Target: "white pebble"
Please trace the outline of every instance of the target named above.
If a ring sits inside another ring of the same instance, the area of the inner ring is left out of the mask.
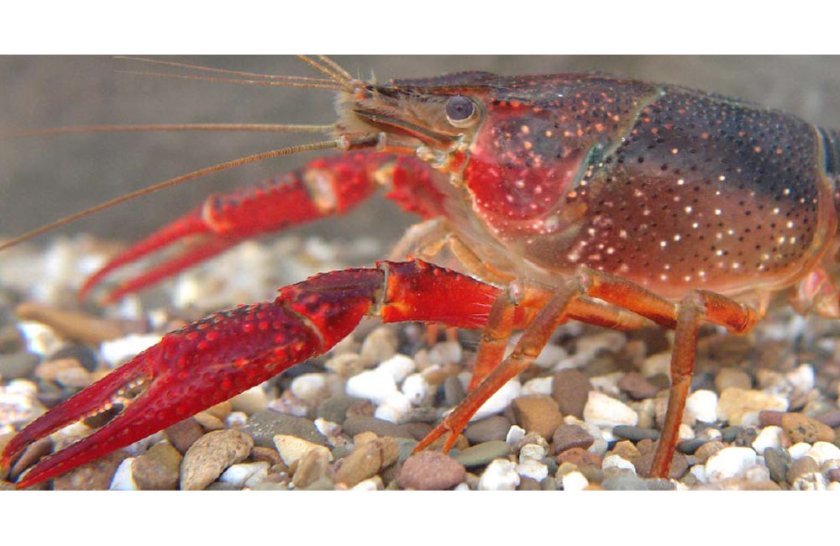
[[[328,393],[326,381],[326,375],[322,373],[305,373],[293,379],[289,388],[294,396],[301,400],[308,402],[317,402],[325,398]]]
[[[589,484],[588,480],[580,471],[573,471],[566,474],[562,477],[562,485],[564,491],[580,491],[585,489]]]
[[[540,377],[532,379],[526,382],[522,387],[521,396],[533,395],[551,395],[553,384],[553,377],[549,376],[550,377]]]
[[[756,464],[756,453],[753,449],[745,447],[728,447],[719,451],[713,455],[707,460],[705,469],[709,482],[715,482],[735,477],[743,477],[746,470]]]
[[[763,454],[766,448],[782,448],[783,430],[780,426],[766,426],[761,431],[751,445],[758,454]]]
[[[552,344],[547,344],[532,364],[542,368],[549,369],[553,367],[562,360],[568,357],[568,353],[561,346]]]
[[[701,464],[696,464],[690,468],[689,471],[697,480],[698,482],[703,484],[708,483],[708,477],[707,477],[705,465]]]
[[[456,364],[460,362],[463,356],[463,351],[461,345],[455,341],[448,341],[435,344],[429,351],[428,356],[431,363],[445,366],[452,364]]]
[[[375,371],[391,375],[395,383],[400,383],[410,374],[416,370],[416,362],[411,358],[402,354],[396,354],[382,362],[377,366]]]
[[[681,423],[678,429],[678,441],[690,440],[695,438],[695,433],[692,427],[684,423]]]
[[[799,491],[805,491],[826,490],[828,483],[824,475],[820,472],[815,472],[811,473],[808,473],[798,476],[791,485],[792,490]]]
[[[519,462],[523,463],[527,460],[536,460],[538,461],[544,458],[547,454],[546,447],[538,444],[526,444],[520,449],[519,456]]]
[[[709,390],[701,389],[691,394],[686,401],[686,410],[694,416],[696,420],[706,423],[714,423],[717,419],[717,413],[718,397],[717,393]]]
[[[302,439],[294,436],[286,435],[275,435],[273,439],[275,445],[283,461],[287,466],[291,466],[310,451],[317,449],[325,451],[328,455],[329,459],[332,460],[332,455],[326,447]]]
[[[401,389],[402,393],[406,396],[412,405],[417,406],[422,405],[429,395],[430,391],[430,387],[424,376],[419,373],[415,373],[406,377],[402,384]]]
[[[400,422],[402,417],[411,409],[411,404],[407,396],[401,392],[395,391],[389,395],[380,406],[378,406],[374,413],[374,418],[385,420],[394,423]]]
[[[522,462],[516,466],[516,471],[520,476],[530,478],[540,482],[548,476],[548,469],[547,465],[537,460],[532,459],[528,459],[524,462]]]
[[[124,337],[104,342],[100,344],[100,353],[104,361],[108,363],[111,368],[115,367],[132,358],[146,349],[156,344],[160,341],[162,336],[151,334],[141,335],[137,334],[133,334]]]
[[[621,395],[621,390],[618,386],[619,380],[625,375],[624,372],[617,372],[609,374],[589,378],[594,389],[610,396],[617,397]]]
[[[808,454],[812,447],[810,443],[800,442],[793,445],[788,448],[788,452],[793,460],[796,460]]]
[[[22,321],[17,324],[17,327],[25,341],[27,352],[33,353],[43,356],[54,352],[61,347],[62,342],[53,329],[43,323],[32,321]]]
[[[813,367],[809,364],[802,364],[795,369],[785,374],[785,378],[789,381],[796,391],[803,393],[811,391],[815,385],[815,373]]]
[[[663,352],[648,356],[642,364],[640,371],[646,377],[651,377],[655,375],[662,374],[670,376],[670,368],[671,354],[669,350],[668,352]]]
[[[512,425],[508,431],[505,442],[510,446],[515,446],[526,434],[526,430],[516,425]]]
[[[321,418],[316,418],[314,421],[314,425],[319,432],[323,435],[328,438],[337,436],[341,431],[341,426],[338,424],[328,420]]]
[[[240,488],[245,486],[249,481],[251,485],[264,481],[268,473],[269,463],[264,461],[259,462],[234,464],[224,471],[218,479],[221,482],[230,484]]]
[[[612,468],[629,470],[634,474],[636,474],[636,470],[634,465],[631,462],[616,454],[612,454],[605,456],[602,462],[602,470],[607,470]]]
[[[599,426],[605,426],[627,425],[634,426],[638,424],[638,414],[631,408],[622,402],[597,391],[590,391],[588,397],[584,410],[583,415],[586,422]]]
[[[370,400],[378,404],[384,403],[388,396],[398,391],[396,383],[392,375],[373,370],[363,372],[348,379],[346,383],[346,393],[347,395]]]
[[[134,480],[132,470],[132,463],[135,459],[131,457],[123,460],[118,467],[113,477],[108,490],[139,490]]]
[[[470,485],[465,482],[463,482],[455,486],[453,490],[456,491],[470,491],[470,487],[468,486]]]
[[[232,428],[241,426],[245,425],[248,419],[248,415],[241,411],[232,411],[225,419],[225,423],[228,428]]]
[[[480,478],[478,486],[478,490],[515,490],[520,482],[520,477],[516,470],[516,464],[506,459],[494,459],[488,466]]]
[[[768,482],[771,478],[769,469],[765,466],[761,464],[757,464],[747,469],[744,473],[744,477],[749,481],[758,483],[761,482]]]
[[[266,408],[268,404],[268,397],[260,384],[239,394],[230,400],[233,410],[240,411],[250,415]]]
[[[514,399],[519,397],[521,393],[521,383],[516,379],[512,379],[506,383],[483,404],[469,421],[476,421],[501,412],[507,408]]]
[[[379,488],[379,482],[374,478],[369,478],[358,483],[350,489],[356,491],[377,491]]]
[[[825,463],[833,460],[840,461],[840,447],[824,441],[819,441],[814,443],[810,450],[805,454],[817,462],[817,464],[821,466]]]

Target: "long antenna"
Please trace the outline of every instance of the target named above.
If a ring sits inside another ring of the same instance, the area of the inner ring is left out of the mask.
[[[191,131],[202,132],[220,132],[224,131],[237,132],[286,132],[309,133],[329,133],[335,128],[333,125],[271,124],[201,123],[190,123],[188,124],[105,124],[68,126],[29,130],[5,134],[0,134],[0,141],[25,137],[36,137],[80,133],[97,133],[101,132],[118,133],[141,132],[187,132]]]
[[[281,157],[304,152],[339,148],[345,143],[340,139],[336,139],[282,148],[246,156],[196,170],[123,195],[62,218],[0,244],[0,251],[4,250],[50,231],[106,209],[136,198],[149,194],[198,178],[251,163],[273,158]]]

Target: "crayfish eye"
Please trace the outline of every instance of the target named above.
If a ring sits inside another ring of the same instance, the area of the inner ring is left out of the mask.
[[[446,102],[445,112],[449,123],[456,127],[467,127],[473,124],[476,120],[477,109],[475,103],[469,98],[461,95],[452,97]]]

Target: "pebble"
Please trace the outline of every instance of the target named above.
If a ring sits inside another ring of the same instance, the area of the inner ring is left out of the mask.
[[[682,441],[677,444],[677,450],[684,454],[694,454],[697,450],[697,449],[709,441],[705,438],[692,438],[694,439],[686,440]]]
[[[657,375],[663,375],[668,376],[670,372],[670,367],[671,355],[670,350],[650,355],[644,359],[640,371],[644,376],[650,378]]]
[[[175,448],[182,454],[186,453],[190,446],[196,441],[203,436],[204,432],[201,426],[194,418],[190,417],[171,426],[164,431],[164,435]]]
[[[587,449],[593,444],[595,440],[591,434],[581,427],[576,425],[563,424],[556,429],[552,437],[552,448],[551,453],[555,455],[562,452],[575,447]]]
[[[738,368],[722,368],[715,377],[715,386],[718,392],[722,392],[728,388],[735,388],[743,390],[750,390],[752,387],[752,379],[748,373]]]
[[[92,374],[84,368],[78,365],[65,369],[59,370],[56,375],[56,381],[60,384],[66,387],[82,389],[92,384],[94,380]]]
[[[444,402],[447,407],[455,407],[465,398],[466,392],[462,383],[457,376],[450,376],[443,382],[444,398]]]
[[[579,471],[571,471],[562,476],[561,482],[564,491],[581,491],[589,486],[589,480]]]
[[[588,399],[588,394],[593,388],[589,378],[577,369],[568,369],[562,370],[554,374],[552,384],[552,396],[558,404],[560,412],[564,415],[572,415],[579,418],[583,418],[583,412]]]
[[[516,470],[520,477],[524,479],[527,478],[533,480],[538,483],[545,479],[548,475],[549,471],[548,466],[538,460],[531,459],[527,459],[521,462],[516,466]]]
[[[641,400],[655,397],[659,391],[658,387],[652,384],[641,374],[637,372],[630,372],[623,375],[618,382],[618,387],[629,395],[633,400]]]
[[[612,428],[612,434],[619,438],[622,438],[636,442],[646,439],[657,440],[660,435],[659,431],[649,428],[643,428],[625,425],[620,425]]]
[[[799,442],[790,446],[788,449],[788,453],[790,454],[791,458],[795,460],[802,457],[806,455],[811,448],[811,444],[803,442]]]
[[[805,442],[806,443],[813,443],[817,441],[830,442],[834,440],[834,432],[831,428],[817,420],[799,413],[786,413],[782,418],[782,427],[785,433],[793,443]]]
[[[620,491],[633,491],[654,490],[671,489],[673,488],[667,480],[647,480],[632,473],[625,472],[617,475],[605,478],[602,483],[603,488],[607,490]]]
[[[608,454],[602,461],[602,469],[604,470],[615,469],[628,470],[635,474],[636,472],[636,467],[629,461],[617,454]]]
[[[369,400],[377,404],[383,404],[388,397],[393,394],[399,392],[397,388],[397,384],[391,374],[377,370],[367,370],[348,379],[345,386],[346,395]]]
[[[134,480],[140,490],[173,490],[178,488],[182,455],[176,448],[167,443],[160,443],[151,447],[148,451],[133,459],[131,468]]]
[[[516,464],[506,459],[495,459],[490,463],[482,474],[479,481],[478,490],[515,490],[520,482],[520,477],[516,470]]]
[[[109,486],[109,490],[129,490],[131,491],[138,490],[138,486],[135,482],[132,471],[132,466],[134,459],[130,457],[123,460],[117,468]]]
[[[830,461],[835,461],[837,466],[840,466],[840,447],[824,441],[816,441],[806,455],[816,461],[818,465],[822,466]]]
[[[107,490],[117,469],[126,456],[125,450],[118,450],[89,463],[76,468],[67,473],[57,477],[53,481],[53,489],[58,490]]]
[[[228,429],[207,433],[194,443],[185,454],[181,465],[180,486],[181,490],[200,490],[205,488],[219,477],[226,468],[247,458],[255,441],[247,434],[235,429]]]
[[[807,393],[814,389],[815,383],[815,375],[814,368],[809,364],[802,364],[793,370],[785,374],[785,377],[798,393]]]
[[[470,420],[470,422],[479,420],[484,418],[501,412],[507,408],[511,403],[515,399],[521,394],[521,383],[516,379],[512,379],[506,383],[481,406]]]
[[[415,371],[416,365],[413,359],[403,354],[395,354],[378,365],[375,371],[390,375],[397,384],[401,383],[408,375]]]
[[[251,463],[243,463],[231,465],[218,479],[219,482],[229,484],[239,489],[246,487],[252,487],[263,481],[267,478],[269,466],[268,462],[253,462]]]
[[[535,432],[545,438],[551,438],[554,432],[562,422],[563,418],[559,410],[558,404],[552,397],[544,395],[530,395],[517,398],[512,402],[513,411],[517,424],[529,432]]]
[[[830,481],[835,482],[840,482],[840,468],[835,468],[829,471],[827,476]]]
[[[564,463],[571,463],[575,465],[579,468],[586,466],[595,466],[600,468],[602,464],[602,458],[597,454],[579,447],[573,447],[562,452],[557,455],[556,458],[557,463],[561,465]]]
[[[715,482],[735,477],[743,477],[746,470],[750,467],[756,464],[756,454],[753,449],[744,447],[726,447],[708,458],[705,465],[706,476],[710,482]]]
[[[785,412],[781,411],[764,410],[759,412],[759,425],[763,427],[770,426],[781,426],[782,422],[782,418]]]
[[[162,336],[154,334],[143,335],[134,334],[101,343],[99,351],[102,358],[110,367],[114,368],[127,361],[146,349],[158,343]]]
[[[415,373],[406,377],[401,386],[401,391],[412,406],[421,406],[427,401],[432,391],[431,387],[423,375],[419,373]],[[455,378],[457,382],[460,386],[460,382]]]
[[[768,448],[781,449],[783,442],[783,431],[781,427],[777,426],[765,426],[752,443],[752,447],[757,453],[762,454]]]
[[[280,456],[286,466],[291,467],[307,454],[310,451],[316,449],[329,453],[329,451],[325,446],[308,441],[295,436],[279,434],[274,437],[273,441]]]
[[[62,337],[66,339],[77,340],[90,345],[97,345],[106,341],[119,338],[124,335],[123,327],[115,321],[101,319],[85,313],[64,310],[32,302],[25,302],[17,306],[14,313],[22,320],[36,321],[45,324],[54,330]]]
[[[771,479],[776,482],[781,483],[785,482],[787,473],[792,461],[790,456],[785,450],[777,448],[767,448],[763,453],[764,458],[770,474]]]
[[[507,433],[510,428],[511,424],[510,420],[506,417],[501,415],[494,415],[470,424],[465,430],[464,434],[471,444],[477,444],[490,441],[497,440],[503,441],[506,437]]]
[[[754,390],[747,390],[730,387],[721,392],[717,411],[719,420],[728,421],[731,425],[742,426],[758,425],[758,413],[763,410],[774,410],[783,411],[787,410],[788,404],[787,400],[783,397]]]
[[[283,414],[267,409],[252,415],[242,430],[253,438],[255,445],[266,447],[274,447],[274,435],[285,435],[294,436],[321,445],[326,445],[326,438],[318,432],[312,421],[306,418]]]
[[[409,457],[404,463],[397,478],[397,482],[400,488],[404,489],[425,490],[443,490],[450,489],[463,482],[466,476],[465,465],[449,456],[436,451],[423,451]]]
[[[268,398],[261,384],[257,385],[239,394],[230,400],[233,411],[241,411],[248,415],[251,415],[266,409],[268,404]]]
[[[543,395],[550,396],[552,393],[554,380],[553,376],[548,376],[544,377],[539,377],[528,380],[522,387],[522,395]]]
[[[816,417],[816,419],[833,429],[840,427],[840,410],[832,410],[821,414]]]
[[[398,346],[398,341],[397,337],[390,327],[384,326],[380,326],[367,335],[362,344],[360,352],[360,357],[366,362],[375,364],[383,361],[394,355]]]
[[[446,341],[437,343],[429,350],[428,355],[430,363],[438,365],[445,366],[459,363],[463,356],[463,350],[460,344],[456,341]]]
[[[786,476],[788,482],[793,485],[796,480],[805,475],[819,472],[819,466],[815,460],[808,456],[804,456],[797,459],[793,460],[788,469]]]
[[[358,416],[349,416],[344,422],[342,426],[343,430],[349,435],[354,436],[359,433],[368,431],[373,432],[379,436],[384,436],[398,438],[405,438],[416,439],[408,430],[405,425],[397,425],[391,422],[372,417]]]
[[[382,468],[388,466],[397,460],[399,453],[399,446],[393,438],[379,438],[363,443],[358,442],[353,452],[338,463],[335,474],[335,482],[351,487],[362,481],[372,477]]]
[[[365,370],[367,362],[362,359],[361,356],[355,353],[342,353],[334,356],[325,362],[324,367],[338,375],[339,377],[346,378],[354,376]]]
[[[25,378],[31,375],[38,364],[40,359],[38,355],[28,352],[22,351],[15,353],[6,355],[0,353],[0,377],[4,380]]]
[[[510,446],[504,441],[495,440],[478,444],[467,448],[459,452],[455,457],[458,462],[466,467],[471,468],[482,466],[488,464],[495,459],[506,457],[511,451]]]
[[[626,425],[635,426],[638,422],[638,414],[631,408],[622,402],[597,391],[590,391],[587,402],[583,412],[584,421],[599,426],[607,426]]]
[[[347,417],[348,409],[355,404],[362,401],[362,399],[341,395],[339,396],[333,396],[323,401],[318,405],[317,412],[317,417],[336,423],[343,423]]]
[[[306,453],[299,461],[292,480],[293,485],[298,489],[306,489],[323,479],[328,478],[329,466],[331,454],[320,449],[313,449]]]
[[[49,356],[48,360],[74,359],[89,372],[95,372],[99,366],[99,358],[96,352],[89,346],[77,344],[68,344],[63,346]]]
[[[702,389],[694,392],[689,395],[686,401],[686,411],[691,413],[694,418],[698,421],[706,423],[714,423],[717,419],[718,394],[712,391]]]
[[[382,404],[377,407],[374,413],[375,418],[396,423],[402,422],[405,416],[408,414],[412,407],[411,403],[407,396],[401,392],[398,391],[391,394],[384,400]]]

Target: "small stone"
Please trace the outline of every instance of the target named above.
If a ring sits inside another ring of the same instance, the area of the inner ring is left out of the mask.
[[[612,432],[616,437],[638,442],[645,439],[657,440],[660,435],[659,431],[652,429],[646,429],[633,426],[624,425],[620,425],[612,428]]]
[[[577,369],[568,369],[557,372],[553,377],[552,392],[552,397],[558,402],[559,410],[563,415],[572,415],[578,418],[582,418],[584,409],[588,399],[588,394],[593,388],[589,378]]]
[[[675,452],[672,459],[669,472],[669,478],[677,480],[681,478],[688,471],[689,465],[687,457],[683,454],[679,452]],[[640,457],[631,461],[634,465],[638,474],[644,476],[650,475],[650,471],[655,453],[654,449],[644,450],[639,450],[643,452]]]
[[[539,377],[528,380],[522,387],[522,396],[531,395],[540,395],[551,396],[553,388],[553,376],[547,376],[545,377]]]
[[[253,439],[247,434],[235,429],[227,429],[207,433],[192,445],[184,456],[181,467],[180,486],[182,490],[199,490],[205,488],[219,477],[226,468],[247,458],[254,444]]]
[[[521,461],[516,467],[517,473],[524,479],[530,479],[539,483],[548,476],[548,466],[540,461],[533,459],[526,459],[525,461]]]
[[[363,360],[360,355],[353,353],[342,353],[334,356],[325,362],[324,367],[341,377],[346,378],[354,376],[365,370],[367,364],[372,364]]]
[[[840,427],[840,410],[832,410],[821,414],[814,418],[833,429]]]
[[[121,462],[128,456],[124,450],[118,450],[96,460],[76,468],[67,473],[57,477],[53,481],[53,489],[58,490],[108,490],[114,475]]]
[[[185,454],[193,443],[204,435],[204,431],[201,426],[194,418],[190,417],[171,426],[164,431],[164,435],[169,441],[181,454]]]
[[[330,454],[324,450],[320,449],[313,449],[309,451],[299,460],[298,465],[293,477],[292,482],[297,489],[306,489],[322,479],[328,477]]]
[[[579,471],[573,471],[563,475],[561,480],[562,486],[564,491],[583,491],[589,484],[588,479]]]
[[[119,338],[125,334],[122,326],[115,321],[102,319],[80,312],[63,310],[32,302],[19,304],[15,311],[16,315],[22,320],[31,320],[45,324],[53,329],[63,338],[77,340],[89,345],[98,345],[102,342]]]
[[[837,461],[840,467],[840,447],[824,441],[818,441],[814,443],[812,448],[808,451],[807,456],[816,461],[820,466],[831,461]]]
[[[316,449],[328,453],[329,451],[325,446],[304,440],[295,436],[285,435],[276,435],[273,440],[279,454],[285,465],[290,468],[310,451]]]
[[[408,400],[412,406],[421,406],[427,401],[433,389],[422,374],[418,373],[414,373],[405,378],[401,386],[401,391]],[[457,380],[456,382],[460,384]]]
[[[388,396],[376,409],[374,413],[375,418],[396,423],[402,422],[407,414],[411,411],[412,407],[411,403],[407,397],[400,391],[396,391]]]
[[[710,482],[716,482],[735,477],[743,477],[746,470],[750,467],[756,464],[756,452],[750,448],[742,447],[727,447],[717,452],[708,459],[705,466],[706,474]]]
[[[132,473],[139,490],[174,490],[178,487],[182,457],[181,452],[168,443],[158,443],[147,451],[133,460],[132,465]]]
[[[689,395],[686,401],[686,411],[691,413],[696,420],[705,423],[714,423],[717,419],[717,413],[718,397],[716,393],[712,391],[702,389],[696,391]]]
[[[363,372],[348,379],[345,386],[346,394],[349,396],[370,400],[376,404],[382,404],[391,395],[398,392],[397,385],[392,375],[388,373],[375,370],[369,370]]]
[[[759,412],[759,425],[763,427],[770,426],[781,426],[782,422],[782,418],[786,412],[780,411],[764,410]]]
[[[476,412],[470,421],[475,421],[501,412],[507,408],[511,403],[515,399],[521,394],[521,383],[516,379],[512,379],[506,383],[487,400]]]
[[[737,368],[721,368],[715,377],[715,386],[718,392],[722,392],[729,388],[735,388],[743,390],[750,390],[752,387],[752,380],[749,374],[742,370]]]
[[[707,441],[695,451],[694,456],[699,463],[704,463],[712,456],[726,447],[726,445],[719,441]]]
[[[722,391],[718,404],[718,418],[737,426],[754,426],[758,424],[758,413],[763,410],[778,410],[783,411],[787,409],[788,403],[786,399],[777,395],[767,394],[761,391],[751,390],[745,390],[732,387]]]
[[[821,472],[812,472],[799,475],[791,484],[791,489],[795,491],[817,491],[826,490],[828,485],[826,478]]]
[[[251,487],[263,481],[267,478],[269,466],[268,462],[254,462],[250,463],[241,463],[232,465],[222,473],[218,480],[219,482],[229,484],[238,489],[245,487]]]
[[[623,473],[603,479],[602,485],[606,490],[621,491],[643,491],[649,489],[648,480],[631,473]]]
[[[322,401],[318,406],[317,411],[317,417],[336,423],[343,423],[347,417],[347,410],[354,404],[362,401],[362,399],[343,395],[341,396],[334,396]]]
[[[641,457],[641,453],[633,443],[627,440],[623,440],[616,443],[616,444],[609,453],[621,456],[623,458],[631,462]]]
[[[381,373],[389,374],[397,384],[401,383],[407,376],[416,370],[416,365],[413,359],[403,354],[396,354],[386,360],[381,362],[377,367],[375,371]]]
[[[66,344],[58,350],[50,355],[48,360],[56,360],[69,359],[76,360],[78,364],[90,372],[96,371],[99,366],[99,358],[96,352],[89,346],[77,344]]]
[[[766,448],[763,454],[766,464],[769,470],[771,479],[776,482],[781,483],[785,483],[787,473],[792,461],[790,455],[782,449],[774,448]]]
[[[372,477],[378,472],[382,465],[382,457],[380,449],[374,442],[368,442],[357,446],[350,454],[339,462],[335,474],[335,482],[341,484],[351,487],[362,481]]]
[[[455,458],[459,463],[469,468],[474,468],[488,464],[495,459],[506,457],[510,452],[510,447],[506,442],[496,440],[482,443],[469,447],[459,452]]]
[[[36,377],[45,381],[55,382],[57,379],[58,373],[66,369],[81,367],[79,363],[76,359],[70,358],[60,359],[48,360],[38,365],[34,371]]]
[[[709,441],[705,438],[695,438],[688,440],[683,440],[677,444],[677,448],[681,453],[688,454],[693,454],[703,445]]]
[[[451,457],[435,451],[423,451],[408,458],[403,465],[398,475],[397,482],[400,488],[404,489],[427,490],[442,490],[449,489],[464,481],[466,474],[464,465]]]
[[[602,458],[596,454],[579,447],[575,447],[566,450],[558,454],[556,458],[557,464],[570,463],[574,464],[579,468],[591,465],[600,468],[602,464]]]
[[[797,459],[793,460],[786,475],[787,481],[792,484],[799,478],[804,475],[819,472],[819,466],[815,460],[808,456],[804,456]]]
[[[834,440],[834,432],[831,428],[817,420],[799,413],[787,413],[782,418],[782,427],[787,435],[793,443],[803,442],[812,444],[817,441],[830,442]]]
[[[306,418],[283,414],[268,409],[256,413],[251,416],[242,431],[251,436],[254,440],[255,445],[274,448],[274,435],[285,435],[294,436],[321,445],[326,445],[326,438],[318,432],[312,421]]]
[[[206,431],[213,431],[226,429],[225,423],[218,417],[206,411],[202,411],[193,416],[193,419]]]
[[[267,408],[268,402],[268,398],[262,386],[258,385],[241,393],[230,400],[231,406],[233,410],[243,412],[248,415],[252,415]]]
[[[778,449],[782,447],[783,437],[783,431],[781,427],[775,426],[765,426],[752,443],[752,447],[757,453],[762,454],[768,448],[773,448]]]
[[[482,474],[478,486],[478,490],[515,490],[520,482],[520,477],[516,470],[516,464],[506,459],[494,459],[488,466]]]
[[[830,470],[827,475],[828,479],[832,482],[840,482],[840,468],[835,468],[831,470]]]
[[[30,376],[37,366],[40,359],[37,355],[25,351],[6,355],[0,353],[0,378],[6,380],[24,378]]]
[[[587,402],[583,412],[584,420],[589,423],[599,426],[607,426],[626,425],[635,426],[638,422],[638,414],[631,408],[622,402],[597,391],[590,391]]]
[[[111,490],[138,490],[138,487],[134,480],[132,472],[132,465],[134,458],[125,458],[117,468],[112,479],[108,489]]]
[[[505,417],[501,415],[494,415],[470,424],[463,433],[470,442],[470,443],[475,444],[496,440],[504,440],[512,423]]]
[[[629,461],[617,454],[609,454],[603,458],[602,465],[602,469],[605,470],[615,469],[628,470],[635,474],[636,470],[635,466]]]
[[[397,438],[405,438],[416,439],[408,430],[405,425],[399,425],[372,417],[354,416],[348,416],[342,426],[343,430],[349,435],[354,436],[362,432],[368,431],[376,433],[379,436],[385,436]]]
[[[588,449],[594,442],[595,439],[584,429],[581,426],[564,424],[558,427],[555,431],[552,438],[552,446],[551,453],[555,455],[562,452],[575,447],[584,449]]]
[[[390,327],[382,326],[373,330],[364,340],[361,347],[360,354],[361,358],[365,361],[374,364],[379,363],[389,358],[395,354],[398,346],[398,341],[397,337]]]
[[[443,366],[458,364],[461,360],[463,356],[463,351],[461,345],[456,341],[447,341],[437,343],[430,349],[428,354],[429,360],[432,364]]]
[[[466,395],[465,390],[461,382],[457,376],[450,376],[445,380],[443,385],[444,389],[444,400],[447,407],[453,407],[458,405],[463,400]]]
[[[812,447],[810,443],[800,442],[790,446],[788,449],[788,452],[793,460],[797,459],[805,456]]]
[[[512,405],[517,424],[529,432],[535,432],[545,438],[551,438],[554,432],[562,422],[562,418],[557,402],[549,396],[541,395],[533,395],[516,398]]]
[[[36,441],[28,445],[9,470],[9,477],[16,480],[23,472],[23,471],[37,463],[41,458],[51,453],[54,447],[52,439],[48,436]],[[12,436],[6,437],[10,440]]]
[[[658,387],[652,384],[641,374],[637,372],[630,372],[623,375],[618,382],[618,387],[629,395],[633,400],[641,400],[655,397],[659,391]]]
[[[814,368],[808,364],[802,364],[793,370],[785,374],[785,377],[798,393],[806,393],[812,390],[815,385],[815,375]]]

